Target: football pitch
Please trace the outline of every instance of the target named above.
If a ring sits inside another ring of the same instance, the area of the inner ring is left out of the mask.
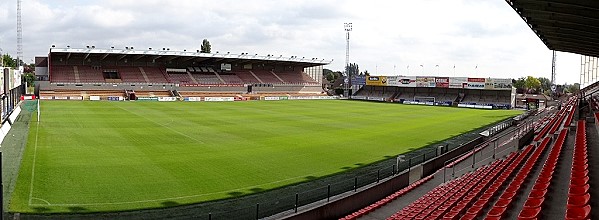
[[[115,211],[163,207],[164,202],[188,204],[232,197],[232,192],[247,194],[254,193],[256,189],[267,190],[304,181],[309,177],[321,177],[345,171],[360,164],[368,164],[446,139],[516,115],[521,111],[467,109],[335,100],[315,100],[311,101],[193,102],[105,102],[41,101],[41,122],[32,116],[27,144],[23,157],[16,186],[9,205],[9,212],[33,213],[37,212],[52,213],[72,212],[74,207],[91,212]]]

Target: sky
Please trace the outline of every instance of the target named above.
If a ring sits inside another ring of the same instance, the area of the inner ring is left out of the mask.
[[[359,64],[360,71],[367,71],[373,75],[408,75],[516,78],[524,76],[551,77],[552,52],[546,47],[513,9],[503,0],[427,0],[409,1],[375,0],[369,1],[357,0],[178,0],[23,0],[22,11],[24,62],[32,63],[34,56],[46,56],[52,44],[60,48],[68,46],[79,49],[91,44],[99,48],[122,48],[132,46],[137,49],[146,48],[168,48],[181,51],[185,49],[193,51],[199,49],[203,39],[209,39],[213,52],[247,53],[265,55],[269,54],[333,60],[326,68],[341,72],[345,64],[346,42],[344,23],[351,22],[353,26],[350,36],[350,62]],[[0,48],[6,53],[16,56],[16,0],[0,0]],[[579,82],[580,55],[558,52],[556,64],[556,80],[558,84]]]

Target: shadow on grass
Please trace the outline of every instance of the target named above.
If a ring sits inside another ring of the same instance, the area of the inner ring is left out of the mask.
[[[264,191],[266,189],[260,188],[253,188],[249,190],[253,192],[255,193]]]
[[[314,176],[306,176],[305,179],[308,180],[314,180],[319,178],[315,176]]]
[[[229,192],[228,194],[233,197],[237,197],[242,195],[245,193],[241,192]]]
[[[75,206],[71,207],[69,207],[67,208],[71,211],[69,212],[78,213],[79,213],[88,211],[89,210],[83,207]]]
[[[180,205],[181,204],[174,201],[164,201],[166,202],[162,202],[161,205],[165,207],[171,207]]]
[[[35,210],[36,213],[44,213],[50,211],[50,209],[46,207],[34,207],[31,209]]]

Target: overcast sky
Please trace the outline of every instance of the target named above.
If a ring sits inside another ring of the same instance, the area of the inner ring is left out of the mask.
[[[375,0],[369,1],[357,0],[177,0],[23,0],[23,38],[25,62],[30,63],[34,56],[47,55],[51,44],[61,47],[69,46],[76,48],[92,45],[101,48],[133,46],[137,49],[169,47],[173,50],[199,50],[202,39],[208,38],[212,45],[212,52],[219,52],[269,54],[334,60],[327,68],[334,70],[342,70],[345,62],[345,36],[343,23],[353,22],[353,30],[350,34],[350,62],[358,64],[361,71],[367,70],[374,75],[413,75],[468,76],[506,78],[517,78],[522,76],[551,77],[551,53],[509,5],[504,0],[425,0],[411,1]],[[16,0],[0,0],[0,49],[16,57]],[[557,83],[574,83],[579,81],[580,55],[558,52],[557,63]]]

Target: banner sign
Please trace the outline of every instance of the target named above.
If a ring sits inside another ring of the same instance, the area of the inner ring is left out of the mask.
[[[109,101],[120,101],[124,99],[122,97],[114,96],[108,96],[107,99]]]
[[[211,102],[219,102],[228,101],[232,102],[234,101],[234,97],[206,97],[205,96],[204,101]]]
[[[51,100],[55,97],[51,96],[40,96],[39,99],[46,100]]]
[[[99,101],[100,100],[100,96],[89,96],[89,100],[92,101]]]
[[[351,84],[354,85],[366,85],[366,76],[352,76],[351,80]]]
[[[467,86],[464,88],[471,89],[485,89],[485,78],[468,78]]]
[[[399,86],[401,85],[400,81],[402,79],[398,76],[387,76],[387,86]]]
[[[158,101],[158,97],[137,97],[137,100],[142,101]]]
[[[465,88],[465,87],[467,84],[467,78],[463,77],[451,77],[449,80],[449,88]]]
[[[339,96],[292,96],[287,98],[290,100],[326,100],[339,99]]]
[[[436,87],[435,82],[435,77],[416,77],[416,87]]]
[[[69,100],[83,100],[83,97],[81,96],[71,96],[70,95]]]
[[[158,97],[158,101],[176,101],[176,97]]]
[[[181,84],[178,86],[185,87],[242,87],[245,85],[241,84]]]
[[[399,87],[416,87],[416,77],[414,76],[402,76],[404,77],[399,77],[398,83],[400,84]]]
[[[435,81],[436,87],[441,88],[449,88],[449,77],[435,77]]]
[[[264,97],[264,100],[267,101],[271,101],[280,100],[280,97]]]
[[[492,78],[488,78],[485,84],[485,89],[500,90],[511,90],[512,88],[512,79],[506,79]]]
[[[66,100],[69,98],[65,96],[55,96],[54,99],[57,100]]]
[[[386,86],[387,84],[387,77],[385,76],[368,76],[366,79],[366,85],[381,86]]]
[[[202,101],[202,98],[200,97],[186,97],[185,96],[184,101],[197,102]]]

